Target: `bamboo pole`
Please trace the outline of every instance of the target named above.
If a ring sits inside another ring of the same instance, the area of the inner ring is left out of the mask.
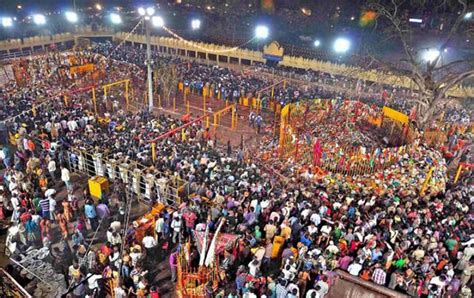
[[[431,167],[427,175],[420,191],[420,195],[424,195],[433,173],[434,169],[434,167]]]
[[[96,116],[97,114],[97,104],[96,95],[95,88],[92,88],[92,97],[94,108],[94,112]]]
[[[126,105],[126,109],[128,112],[129,104],[129,82],[131,81],[127,80],[126,79],[125,86],[125,95]]]
[[[462,172],[463,167],[463,163],[460,163],[459,165],[454,179],[454,183],[458,183],[457,182]]]
[[[152,161],[155,162],[156,158],[156,143],[154,142],[151,143],[152,157]]]

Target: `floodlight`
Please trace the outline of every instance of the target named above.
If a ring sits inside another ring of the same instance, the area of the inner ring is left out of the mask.
[[[2,26],[6,28],[8,27],[12,27],[13,25],[13,19],[10,17],[4,17],[1,19],[2,25]]]
[[[337,53],[343,53],[347,52],[350,48],[351,44],[349,40],[345,38],[339,38],[335,40],[334,45],[334,51]]]
[[[193,21],[192,19],[191,26],[193,30],[197,30],[200,29],[201,23],[202,22],[198,19],[194,19]]]
[[[120,15],[116,13],[111,13],[110,15],[110,19],[113,24],[120,24],[122,23],[122,19]]]
[[[145,16],[146,12],[145,8],[141,7],[139,7],[138,10],[138,14],[141,16]]]
[[[430,63],[435,61],[440,55],[441,54],[439,50],[435,49],[428,49],[428,50],[424,52],[423,56],[423,60],[427,61],[425,62],[430,62]]]
[[[65,16],[68,21],[72,23],[76,23],[78,20],[78,16],[76,12],[71,11],[67,11],[66,13],[65,11]]]
[[[464,18],[465,20],[469,20],[473,18],[474,14],[473,12],[468,12],[464,15]]]
[[[162,17],[158,16],[154,16],[151,18],[151,22],[154,27],[158,27],[160,28],[164,26],[164,19]]]
[[[99,11],[103,10],[102,9],[102,5],[98,3],[96,5],[95,3],[95,8]]]
[[[33,22],[37,25],[44,25],[46,22],[46,17],[42,14],[37,14],[33,15]]]
[[[154,7],[148,7],[146,10],[147,15],[149,16],[153,16],[155,14],[155,10]]]
[[[321,45],[321,41],[319,40],[315,40],[314,42],[314,46],[317,47],[319,47]]]
[[[259,39],[264,39],[268,38],[269,34],[269,28],[266,26],[260,25],[256,27],[255,32],[255,37]]]

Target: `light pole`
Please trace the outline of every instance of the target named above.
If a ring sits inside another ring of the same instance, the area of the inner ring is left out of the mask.
[[[146,37],[147,49],[147,62],[146,60],[147,67],[147,71],[148,93],[148,108],[150,113],[151,111],[152,113],[154,104],[153,103],[153,91],[152,72],[152,68],[151,63],[152,65],[151,50],[151,40],[150,29],[150,25],[148,21],[146,21],[145,24]]]
[[[149,112],[152,112],[154,107],[153,98],[153,92],[152,69],[151,46],[150,23],[151,19],[155,12],[155,9],[152,7],[145,8],[141,7],[138,9],[138,13],[144,18],[146,36],[147,52],[146,50],[147,56],[146,62],[147,68],[147,73],[148,95],[148,106]]]

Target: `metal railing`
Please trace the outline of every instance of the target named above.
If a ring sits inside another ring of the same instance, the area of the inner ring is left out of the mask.
[[[70,171],[74,173],[80,173],[88,177],[101,176],[108,178],[112,182],[121,179],[138,199],[150,204],[152,196],[156,195],[157,201],[171,207],[176,208],[181,202],[181,198],[187,196],[189,192],[189,184],[180,179],[166,176],[161,173],[152,173],[149,168],[135,161],[124,159],[117,159],[109,158],[100,153],[94,153],[75,148],[71,148],[66,151],[67,161]]]

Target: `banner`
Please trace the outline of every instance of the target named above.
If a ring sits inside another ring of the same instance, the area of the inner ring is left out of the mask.
[[[94,64],[84,64],[86,65],[71,67],[70,69],[70,73],[72,74],[81,73],[90,72],[94,70]]]
[[[405,124],[409,122],[409,117],[406,115],[393,109],[387,107],[383,107],[383,113],[384,117],[387,117],[397,121],[403,124]]]

